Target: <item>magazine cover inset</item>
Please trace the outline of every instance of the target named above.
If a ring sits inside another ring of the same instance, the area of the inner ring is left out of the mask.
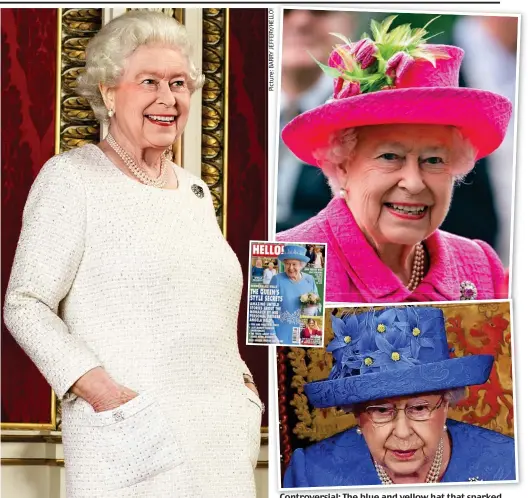
[[[282,345],[322,347],[324,335],[324,308],[326,269],[326,244],[308,243],[268,242],[250,241],[250,258],[248,300],[247,345],[267,345],[271,344]]]

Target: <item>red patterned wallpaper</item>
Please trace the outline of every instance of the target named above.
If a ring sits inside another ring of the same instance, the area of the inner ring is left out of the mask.
[[[229,114],[227,238],[231,246],[238,256],[244,270],[245,286],[247,285],[249,240],[262,240],[267,238],[267,119],[268,107],[267,82],[267,9],[230,9],[229,66]],[[268,347],[246,346],[246,325],[247,311],[246,286],[244,288],[239,319],[239,342],[242,355],[251,369],[263,400],[267,403],[268,385]],[[268,426],[267,414],[262,425]]]
[[[56,45],[57,41],[57,9],[1,9],[2,58],[2,104],[1,117],[2,139],[2,219],[1,223],[2,243],[2,306],[20,230],[23,207],[30,187],[41,166],[54,154]],[[2,322],[2,422],[21,422],[50,423],[50,410],[51,390],[34,365],[16,344]]]

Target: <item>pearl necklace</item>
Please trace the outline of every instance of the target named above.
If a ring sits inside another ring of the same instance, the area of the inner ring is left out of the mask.
[[[425,483],[433,483],[438,482],[442,465],[444,445],[442,436],[438,447],[432,464],[430,468],[426,477]],[[374,461],[375,468],[382,485],[389,485],[394,484],[392,480],[388,475],[381,465]]]
[[[420,283],[424,277],[425,253],[424,247],[422,241],[415,246],[415,251],[413,263],[413,267],[410,280],[406,286],[412,293]]]
[[[158,188],[164,188],[168,182],[167,165],[164,156],[161,157],[161,169],[159,177],[155,179],[150,178],[143,169],[139,167],[132,157],[118,144],[112,135],[109,132],[106,137],[107,142],[116,153],[122,160],[132,174],[142,183],[146,185]]]

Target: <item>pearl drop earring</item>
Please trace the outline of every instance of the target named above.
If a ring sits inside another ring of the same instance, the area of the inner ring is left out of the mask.
[[[362,431],[360,427],[357,427],[356,430],[357,434],[360,435],[362,434]]]
[[[443,431],[446,432],[448,428],[447,429],[447,425],[444,424],[443,427]]]
[[[111,118],[113,117],[115,113],[113,109],[109,109],[107,115],[108,113],[108,117]]]
[[[347,190],[344,188],[340,188],[339,193],[339,195],[341,199],[345,199],[347,194]]]

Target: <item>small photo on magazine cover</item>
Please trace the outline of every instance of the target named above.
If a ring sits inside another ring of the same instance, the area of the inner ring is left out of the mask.
[[[495,482],[516,481],[512,336],[510,303],[505,300],[481,303],[444,303],[325,308],[325,348],[307,350],[297,347],[277,347],[277,388],[280,453],[280,477],[283,488],[324,488],[402,484]]]
[[[250,258],[248,300],[247,344],[264,345],[274,344],[279,345],[322,347],[324,338],[324,306],[326,271],[326,244],[250,241]]]

